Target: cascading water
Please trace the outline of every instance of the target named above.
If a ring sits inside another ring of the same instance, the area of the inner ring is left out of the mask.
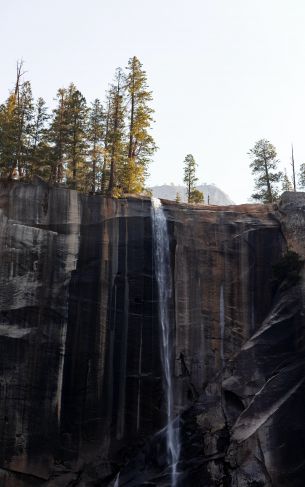
[[[115,479],[114,487],[119,487],[119,481],[120,473],[118,473]]]
[[[179,431],[178,426],[174,425],[173,406],[173,384],[172,380],[173,370],[171,333],[170,313],[169,312],[170,303],[172,296],[172,281],[170,263],[170,258],[169,239],[167,225],[167,221],[160,200],[152,197],[152,221],[154,245],[155,265],[155,273],[157,282],[159,303],[159,319],[161,327],[161,354],[164,377],[164,386],[166,401],[167,422],[166,427],[167,458],[168,464],[171,468],[171,486],[175,487],[177,483],[177,466],[179,458],[180,449],[179,438]]]

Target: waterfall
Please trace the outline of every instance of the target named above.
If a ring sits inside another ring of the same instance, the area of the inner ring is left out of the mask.
[[[119,481],[120,473],[118,473],[115,479],[114,487],[119,487]]]
[[[166,430],[167,460],[168,464],[171,468],[171,486],[175,487],[177,482],[177,466],[179,458],[180,449],[179,438],[179,428],[174,424],[173,405],[173,384],[172,379],[173,371],[172,338],[170,316],[169,312],[172,295],[172,282],[170,260],[169,237],[168,235],[167,222],[160,199],[152,198],[152,218],[153,240],[155,260],[155,273],[158,290],[159,312],[159,319],[161,330],[161,355],[164,378],[164,388],[166,400],[166,410],[167,418]]]

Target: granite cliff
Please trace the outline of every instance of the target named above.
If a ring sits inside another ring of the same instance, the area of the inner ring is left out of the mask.
[[[0,485],[6,487],[49,486],[67,487],[171,485],[164,445],[165,412],[162,363],[160,355],[160,332],[151,211],[151,200],[143,198],[108,199],[100,196],[89,196],[37,182],[32,184],[13,182],[0,185],[0,461]],[[305,476],[304,272],[301,263],[296,269],[284,268],[287,249],[305,257],[305,193],[284,193],[279,205],[193,206],[162,201],[168,226],[173,292],[168,311],[172,328],[174,406],[181,443],[178,486],[269,487],[303,487]],[[274,268],[285,270],[274,279]]]
[[[203,192],[205,202],[209,202],[214,205],[232,205],[235,203],[229,198],[230,197],[214,184],[209,184],[205,183],[200,185],[196,186],[196,189]],[[154,197],[162,199],[176,200],[177,194],[178,193],[182,202],[187,202],[187,196],[186,187],[181,185],[176,185],[172,184],[166,184],[159,186],[154,186],[150,188]]]

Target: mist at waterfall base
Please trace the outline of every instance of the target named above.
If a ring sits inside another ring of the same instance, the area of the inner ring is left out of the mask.
[[[173,342],[171,339],[173,330],[169,312],[173,289],[170,264],[170,257],[169,238],[166,217],[160,200],[156,198],[152,198],[152,222],[154,246],[155,272],[158,290],[159,312],[159,319],[161,330],[161,353],[164,381],[163,387],[164,387],[166,403],[166,423],[165,428],[166,434],[167,462],[171,469],[171,487],[177,486],[177,467],[180,453],[179,432],[178,422],[174,422],[173,405],[173,384],[172,380],[173,372],[173,358],[171,345]]]

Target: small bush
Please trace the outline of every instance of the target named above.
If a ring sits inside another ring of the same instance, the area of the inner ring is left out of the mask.
[[[292,285],[296,284],[300,278],[300,273],[303,266],[304,262],[298,254],[294,251],[288,250],[284,256],[272,267],[273,275],[273,279],[274,283],[278,285],[285,281]]]

